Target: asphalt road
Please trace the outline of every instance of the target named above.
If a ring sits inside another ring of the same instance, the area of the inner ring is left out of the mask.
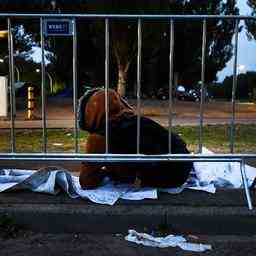
[[[66,98],[49,98],[47,102],[47,127],[52,128],[70,128],[74,127],[74,116],[73,112],[72,99]],[[200,104],[196,102],[175,101],[173,104],[172,115],[173,118],[172,125],[198,125],[199,123]],[[226,124],[230,123],[232,114],[232,107],[230,102],[219,101],[205,102],[204,113],[204,124]],[[168,126],[168,101],[152,100],[142,100],[142,108],[141,112],[142,114],[151,118],[164,126]],[[16,114],[15,127],[20,128],[38,128],[42,127],[42,121],[40,120],[41,114],[41,108],[38,102],[34,113],[38,120],[26,120],[26,107],[25,109],[26,102],[22,99],[17,99],[17,110]],[[247,124],[256,124],[256,104],[252,103],[236,103],[236,113],[235,117],[236,123]],[[10,128],[10,121],[7,119],[2,119],[0,122],[0,128]],[[136,109],[136,101],[132,100],[130,102]]]
[[[188,251],[184,251],[178,248],[166,248],[162,249],[150,247],[146,247],[129,242],[125,240],[123,235],[117,234],[101,235],[79,234],[53,234],[31,233],[24,233],[16,238],[6,239],[0,239],[1,256],[16,256],[20,255],[33,256],[35,255],[40,256],[57,256],[55,255],[68,256],[82,255],[91,256],[89,255],[97,256],[101,255],[112,256],[141,256],[145,255],[149,256],[153,255],[166,256],[174,255],[179,256],[201,256],[223,256],[227,255],[238,256],[255,256],[256,246],[256,237],[254,236],[249,237],[233,236],[213,236],[215,237],[200,236],[192,242],[212,244],[212,250],[200,253],[193,253]]]

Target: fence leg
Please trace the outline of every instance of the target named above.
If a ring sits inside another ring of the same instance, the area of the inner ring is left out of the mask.
[[[251,211],[253,209],[250,193],[248,185],[248,181],[246,176],[245,167],[245,161],[243,158],[240,163],[241,176],[242,178],[243,185],[245,192],[248,205],[248,207]]]

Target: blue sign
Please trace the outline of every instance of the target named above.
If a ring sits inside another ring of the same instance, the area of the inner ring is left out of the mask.
[[[47,36],[68,36],[73,35],[73,20],[69,19],[58,19],[52,20],[54,19],[48,20],[48,19],[44,21],[44,34]]]

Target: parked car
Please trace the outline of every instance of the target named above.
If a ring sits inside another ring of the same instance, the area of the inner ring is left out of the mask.
[[[163,100],[167,100],[169,97],[169,89],[167,88],[159,88],[156,93],[156,95],[155,95],[157,99]]]
[[[157,99],[162,100],[168,100],[169,98],[169,88],[165,87],[161,87],[163,88],[159,88],[156,93],[155,96]],[[173,98],[177,97],[177,91],[173,90],[172,95]]]
[[[173,90],[172,96],[173,98],[177,98],[179,100],[197,101],[198,101],[198,97],[195,91],[196,90],[190,90],[188,93],[185,89],[184,86],[179,85],[176,90]],[[157,99],[164,100],[170,99],[169,98],[169,88],[165,87],[164,87],[157,89],[156,95],[155,95]]]
[[[183,101],[190,101],[199,102],[201,97],[200,90],[192,89],[191,89],[188,91],[186,91],[185,87],[181,85],[178,85],[176,90],[173,90],[172,97]],[[165,87],[162,87],[157,90],[155,94],[155,98],[162,100],[168,100],[169,98],[169,88]],[[211,98],[208,92],[206,90],[205,95],[205,101],[209,101],[210,97]]]
[[[181,100],[185,100],[188,96],[186,92],[185,87],[182,85],[178,85],[176,89],[176,91],[173,87],[172,97]],[[156,96],[156,98],[161,100],[165,100],[169,99],[169,88],[167,87],[162,87],[158,89],[155,96]]]
[[[193,101],[198,102],[200,99],[200,95],[194,90],[189,90],[191,91],[178,92],[176,93],[176,97],[178,100],[187,101]]]

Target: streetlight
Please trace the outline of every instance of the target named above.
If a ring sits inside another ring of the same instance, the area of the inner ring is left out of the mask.
[[[15,70],[17,74],[17,82],[21,81],[20,80],[20,71],[17,66],[14,66]],[[4,63],[4,59],[2,58],[0,58],[0,63]],[[0,32],[1,32],[1,31],[0,30]]]
[[[49,79],[50,85],[50,90],[52,94],[53,91],[53,79],[47,70],[46,73]],[[38,68],[36,70],[37,73],[40,73],[41,70]]]

